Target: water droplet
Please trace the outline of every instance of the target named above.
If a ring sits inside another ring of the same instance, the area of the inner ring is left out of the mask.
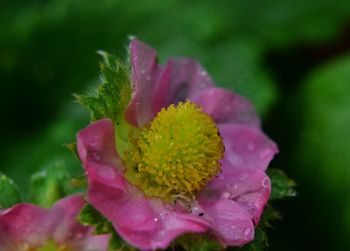
[[[144,69],[140,71],[142,73],[140,74],[145,74],[146,72],[146,70]]]
[[[238,165],[242,164],[242,160],[241,156],[240,156],[237,154],[230,152],[232,153],[228,154],[225,155],[227,159],[230,163],[231,164],[234,166],[238,166]]]
[[[168,216],[168,213],[167,212],[163,212],[159,214],[161,219],[165,220],[164,219]]]
[[[247,228],[245,228],[243,232],[244,236],[248,236],[251,232],[251,230],[248,226]]]
[[[98,175],[102,178],[110,181],[114,180],[116,175],[115,174],[114,170],[112,168],[108,167],[101,167],[99,171],[98,170]]]
[[[225,199],[229,199],[230,197],[230,193],[228,192],[224,192],[221,196],[221,198]]]
[[[201,70],[203,71],[200,71],[200,76],[204,77],[208,75],[208,74],[205,70]]]
[[[158,220],[158,218],[154,218],[154,221],[157,222]]]
[[[252,151],[254,151],[256,147],[254,143],[250,141],[250,143],[249,141],[246,147],[247,147],[247,150]]]
[[[262,186],[265,188],[268,188],[270,185],[270,181],[268,177],[265,177],[262,182]]]

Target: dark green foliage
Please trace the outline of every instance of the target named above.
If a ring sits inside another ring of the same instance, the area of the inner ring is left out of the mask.
[[[224,247],[216,240],[211,236],[203,234],[185,234],[177,239],[174,244],[181,246],[184,250],[189,251],[217,251],[224,250]]]
[[[271,182],[272,189],[270,197],[270,200],[274,200],[281,199],[288,197],[292,197],[296,195],[296,192],[294,188],[296,184],[292,179],[288,178],[284,172],[282,170],[278,169],[268,169],[268,174],[270,178]]]
[[[8,208],[20,202],[21,202],[21,197],[17,187],[12,180],[0,172],[0,209],[7,208]]]

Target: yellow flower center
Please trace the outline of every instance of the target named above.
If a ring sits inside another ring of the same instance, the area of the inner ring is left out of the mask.
[[[200,107],[189,101],[184,102],[179,102],[177,106],[171,105],[167,108],[163,108],[157,115],[151,123],[142,129],[138,138],[132,140],[134,148],[126,153],[126,162],[128,166],[126,173],[126,178],[132,183],[140,188],[148,196],[157,196],[165,199],[170,200],[177,196],[183,196],[190,197],[195,193],[199,191],[215,176],[220,172],[221,166],[219,161],[223,156],[224,149],[221,137],[215,123],[209,115],[201,111]]]

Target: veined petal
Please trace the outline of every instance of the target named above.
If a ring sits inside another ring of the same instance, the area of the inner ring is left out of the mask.
[[[244,208],[235,201],[225,197],[209,199],[199,198],[199,205],[203,213],[202,218],[206,220],[211,227],[212,230],[217,237],[220,242],[225,245],[240,246],[246,244],[254,239],[254,226],[250,216]]]
[[[264,171],[258,169],[244,168],[232,168],[228,162],[224,160],[222,164],[222,172],[208,184],[208,186],[201,192],[200,197],[205,199],[206,198],[212,199],[215,198],[225,198],[233,200],[239,204],[250,216],[256,225],[257,224],[269,197],[271,190],[271,186],[269,178]]]
[[[166,107],[172,104],[176,104],[180,101],[184,101],[188,98],[191,99],[200,91],[213,86],[213,82],[209,75],[198,62],[190,58],[175,58],[169,60],[163,70],[157,83],[154,90],[152,101],[152,106],[154,111],[159,111],[162,107]]]
[[[208,113],[214,120],[217,124],[228,123],[236,123],[254,127],[259,129],[260,125],[260,121],[253,106],[251,104],[247,99],[235,93],[226,90],[221,88],[214,87],[205,89],[197,93],[190,101],[197,103],[202,107],[204,112]]]
[[[130,123],[135,126],[142,126],[149,122],[153,118],[155,114],[152,110],[151,103],[152,96],[155,84],[158,80],[160,70],[157,63],[156,52],[155,50],[147,45],[136,39],[133,39],[130,43],[131,62],[132,70],[132,76],[133,90],[131,100],[126,110],[125,116]]]
[[[253,168],[260,169],[264,171],[274,156],[278,151],[276,144],[267,137],[261,130],[254,128],[238,124],[220,124],[218,125],[225,147],[224,160],[228,162],[232,168]]]
[[[213,86],[213,81],[200,64],[194,60],[189,58],[178,58],[170,59],[165,66],[158,65],[156,51],[152,48],[136,39],[133,39],[130,44],[132,73],[133,91],[131,100],[126,110],[125,116],[132,125],[140,127],[143,126],[152,120],[156,114],[160,111],[162,107],[166,107],[170,104],[186,100],[186,98],[191,98],[199,91]]]

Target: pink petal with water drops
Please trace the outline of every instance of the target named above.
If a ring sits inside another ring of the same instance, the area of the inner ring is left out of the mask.
[[[247,99],[237,94],[218,87],[214,87],[205,89],[197,93],[191,100],[201,106],[204,112],[208,113],[214,120],[217,124],[226,123],[237,123],[258,128],[260,127],[260,121],[253,106],[251,104]]]
[[[118,233],[126,240],[133,245],[142,249],[148,249],[165,248],[177,236],[187,232],[203,232],[207,230],[207,227],[199,222],[195,217],[187,213],[177,212],[173,212],[173,206],[164,204],[158,199],[146,199],[141,191],[127,182],[124,178],[122,173],[118,171],[114,165],[114,160],[105,161],[108,158],[104,156],[107,152],[103,151],[103,146],[97,146],[104,143],[98,140],[95,142],[91,141],[92,137],[88,135],[92,129],[95,133],[95,139],[105,139],[114,140],[108,137],[113,130],[112,122],[108,120],[101,120],[94,123],[84,130],[81,131],[78,136],[78,149],[80,157],[86,169],[89,183],[88,196],[89,202],[106,217],[111,220]],[[111,170],[110,178],[101,177],[101,172],[103,168],[107,168]],[[115,147],[113,144],[113,151],[116,155]],[[102,164],[98,161],[104,160]],[[118,159],[117,154],[114,158]],[[102,150],[97,152],[96,149]],[[107,162],[112,165],[108,166]],[[85,141],[86,137],[89,140]]]
[[[224,159],[229,163],[231,168],[253,168],[260,169],[264,171],[268,166],[270,162],[274,156],[278,151],[276,144],[267,137],[261,130],[254,128],[238,124],[219,124],[218,126],[222,137],[225,148]]]
[[[241,168],[232,168],[227,161],[223,160],[222,163],[222,172],[215,178],[208,185],[199,195],[203,198],[216,198],[223,196],[235,201],[244,209],[246,210],[255,224],[257,224],[269,197],[271,190],[271,186],[269,178],[264,171],[254,168],[255,169]]]
[[[80,131],[78,135],[77,146],[80,158],[84,166],[89,177],[93,177],[97,180],[103,183],[107,183],[112,186],[122,189],[125,187],[125,181],[123,177],[123,171],[125,168],[122,162],[118,156],[115,149],[115,135],[113,125],[111,121],[107,119],[104,119],[92,124],[84,130]]]
[[[37,247],[45,243],[49,238],[52,227],[48,210],[39,207],[34,205],[28,204],[22,204],[16,205],[12,208],[0,211],[0,251],[12,251],[22,246],[25,247]]]
[[[240,246],[246,244],[254,239],[254,226],[250,216],[245,209],[241,207],[238,203],[224,195],[218,198],[207,199],[199,198],[199,204],[203,212],[203,218],[206,219],[211,226],[212,230],[217,237],[223,245]]]

